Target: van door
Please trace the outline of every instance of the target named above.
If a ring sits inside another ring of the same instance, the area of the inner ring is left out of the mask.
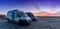
[[[20,13],[16,12],[15,16],[16,14],[15,21],[19,21],[22,17]]]
[[[15,15],[15,13],[13,11],[11,15],[12,21],[14,21]]]

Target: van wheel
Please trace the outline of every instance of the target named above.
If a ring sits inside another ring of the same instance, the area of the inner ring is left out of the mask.
[[[37,21],[34,17],[32,20],[33,21]]]
[[[10,22],[10,20],[7,21]]]
[[[10,21],[7,17],[8,22],[10,22]]]
[[[23,25],[27,25],[31,23],[29,22],[28,22],[25,20],[19,20],[19,24]]]
[[[19,20],[19,24],[21,24],[22,26],[23,22],[22,20],[21,20]]]
[[[27,22],[27,25],[31,24],[29,23],[31,22]]]

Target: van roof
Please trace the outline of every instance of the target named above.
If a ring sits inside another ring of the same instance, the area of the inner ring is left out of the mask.
[[[7,12],[19,12],[23,13],[25,12],[17,9],[13,10]]]

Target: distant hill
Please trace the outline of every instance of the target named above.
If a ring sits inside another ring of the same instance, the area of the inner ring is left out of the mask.
[[[6,19],[6,15],[0,15],[0,18],[5,19]]]

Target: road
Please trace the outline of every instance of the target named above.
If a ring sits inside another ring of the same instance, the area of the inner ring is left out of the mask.
[[[0,19],[0,29],[60,29],[60,18],[40,18],[40,19],[36,21],[31,23],[30,25],[26,26],[22,26],[17,24],[11,23],[10,23],[6,20]]]

